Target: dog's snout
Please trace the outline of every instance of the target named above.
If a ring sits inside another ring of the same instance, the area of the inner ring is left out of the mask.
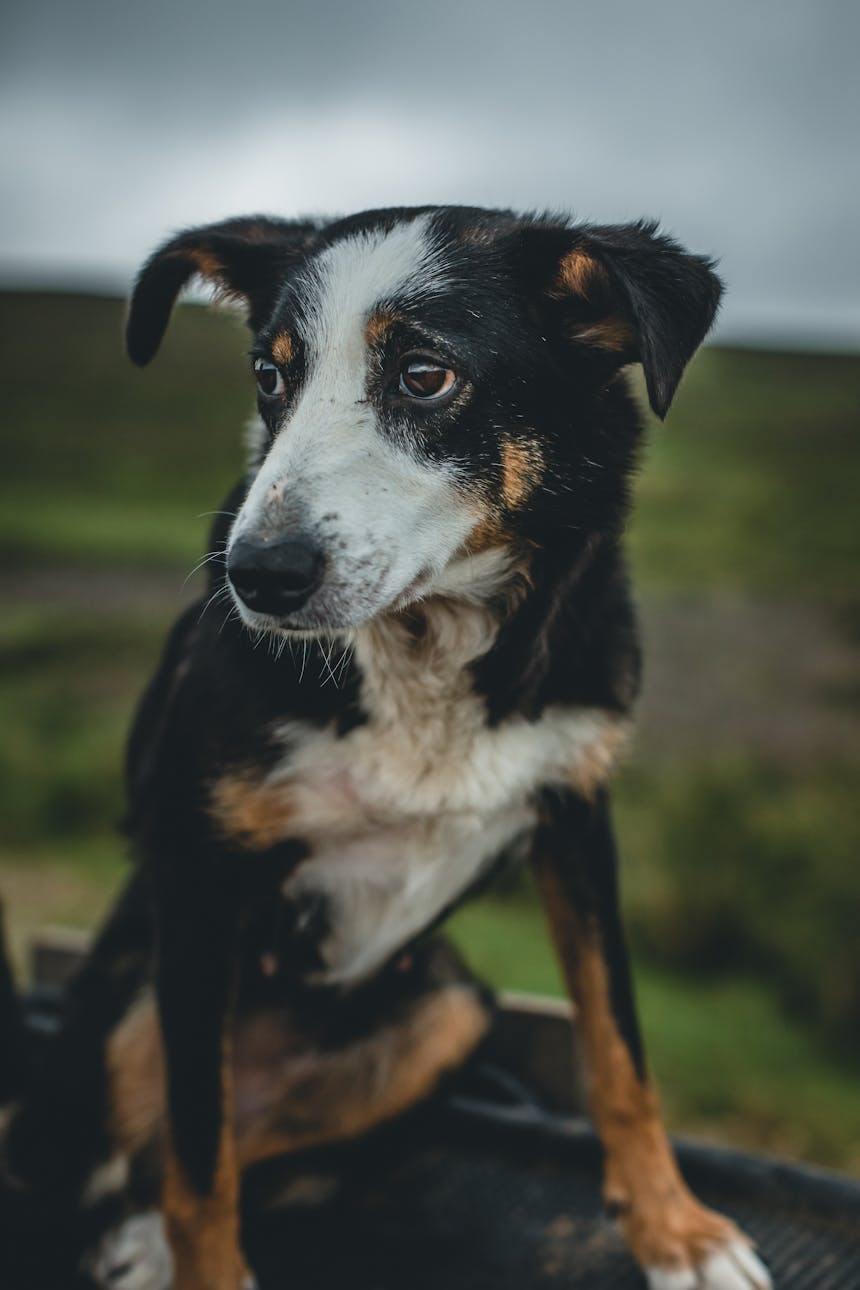
[[[235,592],[247,607],[256,612],[279,617],[289,614],[304,605],[322,581],[324,561],[321,551],[309,540],[299,535],[273,543],[262,544],[243,539],[237,540],[227,556],[227,573]]]

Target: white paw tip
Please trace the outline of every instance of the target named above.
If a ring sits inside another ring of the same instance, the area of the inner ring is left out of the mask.
[[[767,1269],[746,1241],[733,1240],[719,1250],[702,1265],[701,1272],[702,1290],[772,1290],[772,1282]]]
[[[162,1215],[155,1210],[130,1217],[106,1233],[95,1248],[88,1253],[83,1262],[86,1270],[102,1290],[170,1290],[172,1279],[172,1261],[165,1235]]]
[[[695,1270],[691,1267],[676,1269],[670,1269],[653,1267],[645,1269],[647,1278],[649,1290],[697,1290],[697,1275]]]
[[[767,1269],[745,1240],[732,1240],[695,1267],[676,1269],[651,1268],[646,1270],[649,1290],[772,1290],[772,1282]]]

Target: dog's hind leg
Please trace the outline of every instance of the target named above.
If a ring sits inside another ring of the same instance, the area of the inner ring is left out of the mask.
[[[590,802],[572,793],[547,793],[533,861],[567,986],[575,1007],[592,1113],[605,1150],[604,1197],[609,1211],[617,1217],[634,1256],[646,1272],[652,1290],[767,1290],[771,1279],[745,1236],[726,1218],[702,1206],[689,1191],[680,1174],[661,1119],[657,1095],[647,1075],[636,1016],[628,962],[619,915],[616,856],[605,792]]]
[[[314,1037],[304,1034],[284,1008],[262,1008],[238,1020],[231,1048],[233,1055],[231,1119],[240,1169],[270,1157],[355,1138],[423,1101],[447,1073],[462,1065],[490,1028],[491,1010],[481,989],[465,977],[423,990],[339,1046],[318,1046]],[[114,1140],[132,1159],[145,1150],[158,1156],[164,1144],[166,1108],[163,1041],[153,1000],[145,998],[123,1021],[111,1040],[109,1062],[111,1073],[111,1122]]]
[[[441,944],[418,948],[393,985],[370,1010],[358,1034],[351,1023],[341,1045],[323,1042],[284,1006],[257,1008],[237,1020],[233,1045],[232,1116],[236,1158],[241,1169],[268,1158],[358,1137],[424,1100],[443,1077],[467,1059],[490,1028],[491,1010],[483,991],[462,968],[455,956]],[[175,1156],[163,1160],[167,1106],[163,1042],[154,1001],[148,997],[128,1014],[111,1039],[109,1058],[111,1077],[111,1123],[115,1140],[132,1160],[148,1154],[152,1173],[152,1191],[138,1196],[138,1211],[110,1229],[88,1256],[87,1265],[100,1286],[116,1290],[161,1290],[165,1282],[165,1234],[160,1215],[148,1207],[157,1202],[160,1170],[175,1168]],[[201,1253],[196,1249],[186,1256],[192,1270],[180,1269],[180,1275],[204,1275]],[[184,1220],[188,1240],[201,1236],[200,1219]],[[173,1201],[168,1173],[164,1188],[168,1214]],[[340,1004],[354,1014],[354,1004]]]
[[[44,1047],[9,1117],[3,1145],[3,1169],[19,1183],[34,1190],[49,1188],[85,1205],[99,1199],[106,1188],[123,1176],[122,1161],[117,1158],[106,1117],[107,1095],[107,1047],[110,1035],[139,992],[150,974],[153,939],[152,917],[146,881],[140,870],[134,872],[84,961],[65,991],[60,1028]]]
[[[279,1045],[280,1022],[277,1017],[251,1019],[239,1036],[235,1113],[239,1161],[243,1168],[273,1156],[311,1149],[359,1137],[425,1100],[444,1076],[461,1066],[489,1030],[490,1012],[479,990],[464,980],[441,987],[414,1000],[396,1015],[381,1018],[378,1025],[338,1049],[313,1049],[289,1056],[289,1036],[285,1031]],[[260,1047],[266,1053],[263,1061],[255,1053]]]

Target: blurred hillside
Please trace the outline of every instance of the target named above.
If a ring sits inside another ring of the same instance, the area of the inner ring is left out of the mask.
[[[617,793],[627,912],[638,965],[646,1035],[675,1125],[860,1169],[860,1106],[853,1069],[860,1032],[860,812],[858,808],[860,677],[857,498],[860,493],[860,358],[710,349],[693,363],[665,428],[654,427],[630,539],[646,637],[646,682],[640,733]],[[170,620],[200,586],[184,578],[204,553],[208,520],[242,465],[240,427],[253,402],[242,331],[235,319],[189,306],[179,311],[159,360],[139,373],[121,355],[122,304],[88,297],[0,294],[3,470],[0,479],[0,878],[19,955],[30,929],[48,922],[91,926],[123,876],[122,848],[111,830],[122,809],[120,773],[124,730]],[[516,882],[458,915],[457,931],[475,964],[500,984],[558,992],[558,980],[528,882]]]

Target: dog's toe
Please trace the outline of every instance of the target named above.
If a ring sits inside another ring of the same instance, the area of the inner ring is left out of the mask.
[[[159,1212],[151,1211],[129,1218],[107,1232],[84,1260],[84,1267],[100,1290],[170,1290],[172,1279],[172,1261],[164,1230],[163,1218]]]
[[[766,1268],[747,1242],[741,1238],[735,1238],[722,1245],[697,1265],[674,1269],[648,1268],[647,1273],[649,1290],[772,1290],[772,1281]]]
[[[700,1275],[702,1290],[771,1290],[772,1282],[767,1269],[748,1243],[740,1238],[730,1242],[711,1256],[702,1267]]]

